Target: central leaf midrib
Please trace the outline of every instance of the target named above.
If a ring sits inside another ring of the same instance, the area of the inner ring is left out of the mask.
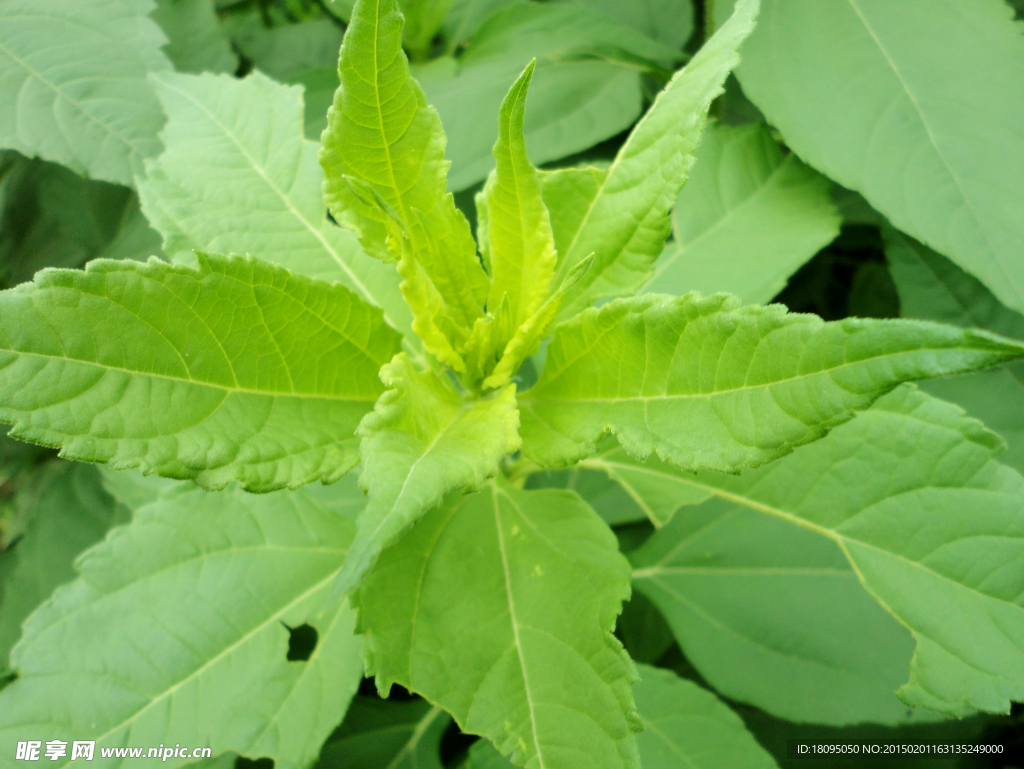
[[[948,347],[923,347],[865,357],[843,363],[836,366],[798,374],[790,377],[757,384],[734,387],[702,393],[687,393],[647,395],[578,398],[570,396],[559,397],[542,395],[539,397],[530,395],[540,388],[536,387],[521,394],[521,399],[545,402],[568,403],[610,403],[639,401],[702,399],[744,391],[768,388],[815,376],[830,375],[849,367],[884,359],[924,352],[964,351],[969,352],[985,352],[984,350],[963,346],[950,346]],[[558,380],[554,377],[544,384],[545,389]],[[555,376],[563,376],[565,369]],[[927,378],[926,374],[916,378]]]
[[[519,623],[516,615],[514,599],[512,593],[512,583],[503,531],[498,498],[498,490],[496,485],[492,485],[492,495],[498,544],[502,563],[506,596],[513,633],[514,643],[524,684],[524,689],[529,711],[531,731],[534,747],[539,764],[537,769],[545,769],[544,757],[539,744],[539,738],[537,732],[537,720],[534,707],[534,699],[531,691],[525,658],[519,631]]]
[[[160,379],[202,387],[207,387],[231,393],[249,394],[275,398],[313,398],[325,400],[335,400],[349,402],[360,402],[375,403],[378,396],[344,395],[309,392],[287,392],[267,390],[257,390],[174,376],[134,370],[76,358],[0,348],[0,352],[5,352],[18,356],[28,356],[46,359],[72,362],[80,365],[96,367],[104,371],[117,371],[133,376]]]

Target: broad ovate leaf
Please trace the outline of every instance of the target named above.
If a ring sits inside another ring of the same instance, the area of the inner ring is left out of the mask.
[[[591,308],[556,328],[539,381],[519,397],[524,454],[546,466],[564,466],[594,453],[601,437],[610,429],[632,456],[645,457],[653,452],[682,469],[732,471],[774,460],[801,444],[816,440],[901,382],[979,369],[1024,357],[1024,344],[980,330],[952,328],[928,322],[850,319],[828,323],[813,315],[789,314],[782,305],[741,307],[735,298],[722,293],[705,298],[693,293],[678,297],[651,295],[614,301],[599,309]]]
[[[673,214],[673,239],[658,258],[653,276],[645,287],[646,292],[678,294],[693,290],[704,292],[728,291],[751,303],[769,302],[786,284],[787,277],[839,234],[840,217],[830,196],[830,181],[779,147],[764,124],[739,127],[713,125],[709,127],[696,154],[696,163],[685,187],[677,198]]]
[[[147,73],[169,70],[172,66],[161,50],[167,39],[148,14],[155,8],[153,0],[95,0],[85,3],[56,0],[3,0],[0,4],[0,120],[0,146],[59,163],[92,178],[129,185],[142,170],[143,159],[159,152],[157,134],[165,119],[151,85],[146,80]]]
[[[448,340],[453,348],[463,341],[482,312],[487,292],[487,276],[480,265],[467,221],[446,189],[445,136],[436,110],[429,106],[419,85],[411,76],[401,42],[403,20],[397,0],[357,0],[344,40],[339,61],[340,84],[328,116],[328,126],[323,135],[320,161],[325,173],[324,196],[336,220],[357,232],[366,251],[386,261],[414,261],[438,301],[429,307],[406,291],[406,297],[419,324],[433,323],[436,315],[444,315],[462,337]]]
[[[96,740],[94,766],[119,767],[124,759],[100,756],[104,747],[173,745],[210,746],[214,755],[230,750],[252,758],[269,757],[281,768],[300,769],[314,761],[322,742],[339,723],[362,677],[361,639],[353,633],[356,614],[345,604],[323,609],[352,536],[353,522],[317,502],[305,489],[257,496],[236,489],[212,494],[181,483],[135,512],[132,523],[118,528],[78,560],[79,579],[61,588],[25,622],[25,636],[11,657],[20,677],[0,692],[0,738],[5,746],[34,733],[65,741]],[[290,629],[309,624],[315,630],[316,644],[306,660],[288,660]],[[185,765],[189,758],[169,758],[163,766]],[[49,765],[67,765],[68,756]]]
[[[914,646],[910,632],[870,597],[836,543],[792,523],[768,516],[750,506],[716,498],[701,481],[705,478],[662,467],[664,493],[681,488],[681,498],[712,497],[704,504],[679,511],[673,520],[630,556],[636,567],[633,587],[656,602],[691,663],[718,692],[790,721],[837,725],[871,722],[892,725],[925,721],[934,715],[909,709],[893,694],[905,681]],[[825,451],[836,440],[830,435],[808,451]],[[647,469],[637,461],[637,473]]]
[[[21,636],[22,621],[47,599],[56,587],[75,578],[72,562],[81,552],[101,539],[110,527],[127,519],[128,511],[103,490],[98,469],[85,465],[56,461],[41,467],[27,485],[18,491],[15,501],[26,520],[22,537],[14,547],[0,552],[0,567],[9,569],[0,586],[0,671],[8,670],[8,653]]]
[[[498,473],[500,460],[520,447],[514,383],[483,397],[458,396],[434,371],[418,372],[403,353],[381,369],[380,375],[387,389],[360,425],[362,468],[360,483],[370,496],[368,505],[359,517],[357,533],[336,589],[345,595],[355,588],[385,547],[394,542],[429,509],[438,505],[449,491],[477,490],[487,480]]]
[[[254,255],[315,279],[341,282],[367,302],[383,308],[387,321],[411,340],[411,314],[402,299],[394,271],[363,253],[353,235],[327,221],[321,190],[323,174],[317,161],[317,145],[302,137],[303,110],[300,88],[281,85],[257,72],[241,80],[228,76],[163,74],[153,82],[170,120],[160,136],[165,148],[163,154],[147,163],[146,178],[138,180],[143,212],[164,237],[164,249],[172,259],[189,258],[193,250]]]
[[[364,303],[342,286],[315,281],[253,258],[198,255],[198,269],[158,262],[93,261],[84,271],[44,270],[31,282],[0,294],[0,419],[14,423],[11,436],[60,448],[63,456],[195,481],[213,489],[238,479],[250,490],[264,491],[339,478],[359,461],[354,429],[382,391],[377,370],[398,350],[399,336],[384,324],[380,311]]]
[[[983,281],[1009,308],[1024,312],[1024,218],[1019,215],[1024,206],[1024,146],[1020,127],[1024,124],[1024,36],[1010,6],[1002,0],[903,0],[848,0],[844,2],[765,0],[761,29],[751,37],[738,72],[744,91],[803,159],[849,189],[857,190],[896,226],[947,256]]]
[[[582,206],[576,194],[565,204],[580,212],[572,232],[557,234],[559,261],[556,281],[564,280],[575,266],[592,253],[595,259],[584,278],[568,293],[560,317],[567,318],[591,304],[598,297],[628,293],[646,280],[670,230],[669,211],[686,180],[693,163],[711,101],[721,92],[724,81],[739,59],[738,48],[754,27],[760,0],[740,0],[732,17],[671,80],[621,148],[610,168],[601,175],[599,184],[588,187],[589,198]],[[563,205],[556,195],[546,192],[544,198],[553,212]],[[552,213],[552,219],[562,220],[564,215]]]
[[[633,730],[637,727],[630,689],[636,671],[611,632],[623,600],[629,595],[629,569],[609,528],[572,491],[523,491],[495,482],[476,494],[452,498],[426,515],[403,539],[385,552],[359,592],[360,627],[365,634],[369,667],[383,693],[396,681],[450,711],[463,730],[488,737],[517,765],[553,769],[640,767]]]
[[[1024,339],[1024,316],[1004,306],[985,286],[944,257],[911,238],[891,228],[884,230],[886,254],[893,280],[898,290],[902,316],[941,321],[963,326],[976,326],[1018,339]],[[1019,407],[1024,400],[1024,364],[1018,362],[992,370],[924,383],[923,389],[940,398],[957,403],[1005,439],[1009,445],[1000,460],[1024,473],[1024,409]]]
[[[905,703],[961,716],[973,710],[1004,712],[1024,695],[1024,518],[1024,477],[995,460],[1004,447],[1002,440],[958,409],[905,384],[819,442],[767,466],[735,476],[707,473],[680,477],[731,504],[739,516],[744,508],[831,539],[839,546],[869,594],[912,633],[916,644],[908,681],[897,693]],[[660,604],[668,596],[656,586],[670,584],[653,574],[637,584]],[[654,539],[672,536],[668,527]],[[854,651],[847,664],[858,659]]]

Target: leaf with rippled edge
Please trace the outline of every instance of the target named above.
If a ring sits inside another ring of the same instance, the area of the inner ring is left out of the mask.
[[[0,692],[0,740],[6,746],[35,733],[54,740],[96,740],[93,766],[117,768],[125,759],[101,757],[102,748],[165,745],[210,746],[215,756],[229,750],[254,759],[266,756],[282,769],[302,769],[313,762],[323,741],[341,721],[362,677],[362,640],[353,633],[356,617],[347,604],[323,609],[353,533],[353,522],[316,501],[309,488],[257,496],[235,489],[210,494],[186,482],[164,490],[135,512],[132,523],[117,528],[77,561],[78,579],[60,589],[26,621],[24,637],[11,656],[19,677]],[[305,660],[290,658],[290,629],[308,624],[315,632],[315,645]],[[192,758],[163,758],[162,767],[183,766]],[[66,757],[47,766],[70,765]]]
[[[165,118],[146,75],[171,69],[171,63],[160,49],[167,43],[163,33],[148,15],[155,7],[152,0],[96,0],[86,3],[57,0],[4,0],[0,5],[0,104],[0,146],[53,161],[96,179],[130,185],[142,169],[144,159],[160,151],[157,135]]]
[[[489,737],[515,764],[561,769],[584,766],[605,769],[640,768],[634,732],[638,725],[630,689],[636,671],[612,632],[622,602],[629,594],[629,569],[608,526],[575,493],[559,490],[521,491],[496,480],[476,494],[451,498],[430,512],[397,544],[385,551],[356,596],[369,666],[382,693],[396,682],[450,711],[464,731]]]
[[[165,251],[172,260],[189,261],[193,250],[253,255],[318,280],[339,281],[369,303],[383,308],[387,322],[406,336],[406,348],[413,354],[422,354],[411,331],[411,315],[402,298],[394,270],[363,253],[353,235],[327,221],[321,189],[323,174],[316,159],[317,144],[304,139],[301,89],[285,86],[255,72],[242,80],[227,76],[164,74],[153,80],[169,120],[160,136],[165,148],[163,154],[147,162],[145,178],[138,179],[143,212],[163,237]]]
[[[681,297],[653,295],[617,300],[559,325],[549,346],[543,373],[533,388],[519,395],[524,454],[547,467],[565,466],[593,454],[602,435],[611,430],[630,454],[644,458],[652,453],[686,470],[710,469],[732,472],[776,459],[801,444],[816,440],[901,382],[980,369],[1024,357],[1024,343],[979,330],[961,329],[922,321],[849,319],[827,323],[815,315],[789,314],[782,305],[741,307],[734,296],[689,294]]]
[[[198,269],[154,261],[144,263],[95,260],[84,271],[45,270],[34,281],[0,294],[0,419],[13,423],[12,437],[61,448],[62,456],[178,478],[189,478],[212,489],[237,479],[254,492],[338,479],[358,462],[355,428],[383,390],[377,371],[398,350],[399,336],[384,324],[381,314],[340,285],[315,281],[251,258],[198,255]]]

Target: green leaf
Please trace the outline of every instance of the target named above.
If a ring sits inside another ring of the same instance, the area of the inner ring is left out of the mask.
[[[226,25],[233,42],[246,57],[251,60],[255,68],[281,82],[290,81],[310,70],[329,67],[333,77],[332,93],[338,87],[337,74],[338,53],[344,32],[328,18],[315,19],[299,24],[291,24],[270,28],[265,26],[261,12],[255,8],[249,12],[227,16]]]
[[[644,461],[634,459],[612,438],[607,438],[602,443],[596,455],[582,460],[577,466],[581,473],[598,471],[606,475],[608,480],[621,488],[628,497],[657,530],[663,527],[671,520],[680,506],[703,502],[708,497],[707,492],[696,489],[670,465],[651,455]]]
[[[929,719],[927,713],[910,711],[893,693],[905,682],[914,646],[910,633],[865,591],[837,544],[816,534],[736,502],[714,499],[681,513],[630,556],[636,567],[633,586],[659,605],[688,659],[718,692],[791,721],[840,725],[868,722],[895,724]],[[664,468],[664,491],[686,486],[690,497],[713,495],[699,477]],[[829,436],[811,450],[829,453],[836,440]]]
[[[407,336],[407,349],[411,344],[411,316],[401,297],[394,271],[362,253],[353,235],[327,222],[320,188],[323,176],[316,159],[317,145],[302,138],[303,113],[299,89],[282,86],[256,73],[242,80],[224,76],[163,75],[154,82],[170,119],[161,136],[165,152],[147,165],[147,178],[139,184],[144,214],[163,235],[166,254],[179,258],[195,250],[256,255],[313,278],[343,283],[363,299],[384,309],[386,321]]]
[[[24,535],[14,548],[0,553],[0,560],[10,560],[10,572],[0,585],[0,671],[6,669],[10,650],[21,636],[22,621],[47,599],[56,587],[75,578],[72,563],[80,552],[98,541],[112,525],[124,522],[127,518],[126,510],[115,502],[103,489],[96,468],[64,462],[51,462],[36,473],[29,488],[18,491],[17,503],[28,508]]]
[[[651,38],[677,50],[681,49],[691,36],[694,28],[694,9],[692,0],[639,0],[635,2],[625,3],[620,0],[566,0],[566,2],[574,2],[590,9],[600,10],[620,23],[634,28]]]
[[[641,679],[633,688],[637,706],[644,729],[637,737],[643,769],[675,769],[680,766],[695,769],[774,769],[777,765],[769,753],[762,748],[747,730],[739,716],[712,694],[694,683],[680,678],[670,671],[645,665],[639,667]],[[481,741],[470,749],[468,769],[509,769],[512,765],[496,751],[489,742]]]
[[[737,299],[723,293],[709,297],[688,294],[681,297],[650,295],[612,302],[559,325],[548,348],[544,370],[536,385],[519,396],[524,454],[545,466],[563,466],[595,453],[599,439],[610,429],[630,454],[643,458],[656,451],[658,456],[686,470],[710,469],[731,472],[777,459],[798,445],[818,439],[903,381],[959,373],[1014,360],[1024,355],[1024,345],[981,330],[963,330],[920,321],[848,319],[827,324],[815,315],[788,314],[782,305],[740,307]]]
[[[532,474],[527,478],[525,488],[531,489],[552,488],[568,489],[577,493],[611,526],[645,520],[645,512],[619,482],[599,470],[591,469],[582,469],[582,463],[566,469]]]
[[[498,132],[493,116],[498,113],[503,96],[532,58],[538,61],[524,127],[527,149],[534,162],[540,164],[580,152],[627,129],[641,115],[643,98],[642,73],[673,67],[677,52],[591,9],[562,4],[518,2],[492,14],[474,36],[457,61],[447,56],[415,70],[430,103],[437,108],[449,139],[447,153],[453,164],[447,180],[451,189],[462,190],[485,178],[494,165],[491,150]]]
[[[637,737],[645,769],[673,769],[681,765],[698,769],[772,769],[777,766],[770,754],[761,747],[747,730],[739,716],[710,692],[690,681],[680,678],[670,671],[644,665],[639,667],[641,679],[633,688],[644,729]]]
[[[78,173],[98,179],[130,185],[142,169],[142,160],[160,150],[156,135],[165,119],[145,73],[170,69],[170,63],[160,49],[166,43],[162,31],[148,16],[154,5],[151,0],[94,0],[86,4],[61,0],[4,0],[0,5],[0,85],[0,146],[66,165]]]
[[[445,136],[436,111],[427,105],[422,89],[410,76],[406,57],[401,47],[402,17],[396,0],[358,0],[341,49],[339,68],[341,82],[329,113],[319,159],[325,171],[324,196],[337,221],[359,233],[366,252],[388,261],[401,260],[402,289],[415,318],[414,327],[426,345],[441,361],[460,371],[465,370],[455,349],[466,340],[475,320],[482,314],[488,281],[476,255],[476,246],[464,215],[455,206],[453,196],[445,192],[447,164],[444,160]]]
[[[764,124],[736,128],[712,125],[707,131],[696,156],[697,161],[688,183],[676,200],[673,216],[674,241],[668,244],[657,261],[655,273],[644,289],[656,293],[681,294],[694,289],[708,294],[724,290],[737,295],[746,302],[758,303],[770,301],[786,284],[787,277],[839,234],[840,218],[831,199],[829,181],[799,161],[794,154],[784,154]]]
[[[510,90],[501,109],[499,137],[494,149],[497,166],[477,203],[480,211],[482,251],[491,274],[491,284],[487,302],[488,314],[476,323],[490,326],[487,334],[475,327],[468,350],[480,370],[475,373],[488,388],[504,385],[526,357],[536,351],[557,311],[557,305],[539,313],[549,296],[556,260],[550,219],[542,198],[539,177],[527,155],[523,138],[523,124],[526,96],[535,66],[532,61]]]
[[[410,533],[384,553],[358,594],[360,625],[366,636],[368,668],[376,674],[378,689],[384,693],[396,681],[450,711],[463,730],[488,737],[518,765],[543,766],[552,769],[587,767],[639,767],[633,730],[637,725],[629,686],[636,673],[611,631],[622,602],[628,595],[628,568],[608,527],[571,491],[519,491],[500,482],[476,494],[454,498],[428,513]]]
[[[886,254],[899,295],[903,316],[947,322],[962,326],[976,326],[1018,339],[1024,339],[1024,316],[1005,307],[980,282],[934,251],[889,227],[885,232]],[[927,383],[922,388],[935,396],[957,403],[1008,441],[1008,448],[1001,461],[1024,473],[1024,413],[1019,406],[1024,396],[1024,364],[1013,363],[1001,368]]]
[[[442,709],[423,700],[407,701],[382,700],[375,697],[355,697],[343,723],[322,748],[316,769],[443,769],[440,758],[441,737],[452,720]]]
[[[564,280],[572,269],[591,253],[595,259],[587,274],[567,296],[560,317],[567,318],[591,304],[597,297],[626,294],[645,282],[669,232],[669,212],[692,167],[711,101],[721,92],[724,81],[739,59],[737,49],[753,28],[760,0],[740,0],[735,14],[672,79],[630,135],[584,207],[571,237],[556,235],[556,242],[569,242],[559,249],[559,265],[556,282]],[[546,203],[552,212],[562,206],[562,201],[545,194]],[[565,204],[579,211],[581,203],[575,196]]]
[[[439,504],[448,492],[478,489],[488,479],[497,474],[501,459],[517,450],[520,445],[514,383],[484,398],[459,398],[433,371],[418,372],[404,355],[400,355],[380,370],[380,377],[388,388],[358,428],[363,466],[359,483],[370,495],[369,503],[359,519],[357,532],[336,589],[343,596],[355,588],[383,549],[398,539],[429,509]]]
[[[1010,700],[1020,700],[1024,690],[1024,526],[1020,513],[1024,496],[1024,477],[995,461],[1003,442],[954,406],[938,401],[907,385],[896,390],[812,447],[805,447],[768,466],[735,476],[706,473],[679,477],[729,503],[812,531],[837,543],[867,591],[912,633],[918,645],[910,665],[910,681],[898,691],[906,704],[964,716],[973,709],[1008,713]],[[763,564],[768,555],[755,531],[746,547],[734,539],[732,548],[743,547]],[[669,542],[669,532],[688,523],[683,517],[652,540],[650,555]],[[826,624],[847,609],[836,602],[819,611],[817,623]],[[671,583],[655,574],[655,579],[637,583],[658,602],[654,587]]]
[[[170,40],[164,51],[178,71],[198,73],[205,71],[233,73],[238,67],[238,58],[233,51],[217,17],[213,0],[157,0],[157,7],[152,16]]]
[[[746,93],[803,159],[848,188],[859,191],[897,227],[943,253],[983,281],[1010,308],[1024,312],[1024,264],[1019,256],[1024,244],[1024,189],[1013,180],[1024,178],[1024,149],[1017,137],[1024,120],[1024,39],[1009,7],[1001,0],[980,0],[966,4],[952,0],[909,0],[897,3],[875,0],[821,3],[817,0],[765,0],[761,30],[752,36],[738,74]]]
[[[400,9],[405,18],[403,33],[403,42],[413,55],[420,58],[425,57],[430,51],[431,43],[448,15],[455,0],[399,0]]]
[[[485,191],[487,211],[487,250],[492,280],[487,301],[487,307],[498,307],[503,297],[508,296],[514,327],[518,328],[532,316],[548,296],[556,259],[549,215],[542,199],[538,174],[527,156],[523,134],[523,123],[526,98],[534,68],[532,62],[510,90],[502,106],[499,119],[499,137],[494,149],[496,168],[493,179]]]
[[[352,534],[352,522],[317,504],[304,490],[256,496],[236,490],[213,494],[182,484],[136,512],[133,519],[79,559],[80,578],[59,591],[26,622],[25,636],[11,657],[20,677],[0,692],[0,737],[6,745],[27,734],[46,734],[48,739],[97,741],[95,757],[100,766],[121,766],[123,759],[100,757],[102,747],[174,744],[211,746],[215,755],[229,750],[255,758],[265,756],[284,768],[309,766],[322,742],[339,722],[362,677],[361,640],[353,634],[355,615],[345,604],[324,612],[323,608]],[[317,644],[306,661],[288,661],[289,629],[305,624],[317,630]],[[171,759],[162,766],[180,766],[190,759]]]
[[[339,478],[359,461],[353,431],[382,390],[376,372],[398,350],[398,336],[384,324],[379,311],[366,305],[342,286],[314,281],[252,258],[199,255],[198,269],[152,261],[148,263],[93,261],[84,272],[64,270],[42,271],[33,282],[0,294],[0,419],[14,423],[12,437],[61,448],[62,455],[78,460],[110,463],[116,468],[135,467],[169,477],[190,478],[211,489],[239,479],[248,489],[262,491]]]
[[[0,161],[0,175],[4,189],[3,199],[0,204],[0,275],[5,288],[31,279],[35,272],[45,267],[79,267],[92,258],[122,258],[143,259],[161,253],[159,236],[148,225],[140,210],[135,194],[123,186],[85,179],[64,167],[36,159],[30,160],[12,152]]]
[[[447,40],[446,51],[450,55],[457,47],[466,45],[489,16],[498,10],[506,6],[520,3],[523,0],[453,0],[450,10],[442,25],[442,29]]]

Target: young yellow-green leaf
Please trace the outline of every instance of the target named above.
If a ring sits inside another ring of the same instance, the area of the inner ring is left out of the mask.
[[[897,227],[933,247],[982,280],[1010,308],[1024,313],[1024,217],[1019,216],[1024,204],[1024,144],[1020,139],[1024,116],[1024,34],[1004,0],[901,0],[848,0],[839,3],[816,0],[766,0],[761,30],[752,36],[738,75],[745,91],[801,157],[846,187],[858,191]]]
[[[668,670],[644,665],[637,665],[641,678],[632,688],[643,729],[637,736],[641,763],[644,769],[775,769],[777,765],[769,753],[761,747],[746,728],[739,716],[710,692]],[[482,740],[470,747],[468,769],[511,769],[512,764],[498,753],[490,742]]]
[[[484,398],[460,398],[433,371],[418,372],[403,353],[381,369],[380,377],[388,388],[360,425],[362,468],[359,484],[371,495],[367,507],[359,517],[357,533],[339,580],[338,593],[347,594],[354,589],[382,552],[450,491],[475,490],[498,472],[500,459],[520,448],[514,383]]]
[[[359,461],[354,430],[382,391],[377,370],[398,350],[399,336],[384,324],[381,314],[340,285],[317,282],[252,258],[199,255],[198,269],[152,261],[148,263],[93,261],[84,271],[46,270],[31,283],[0,293],[0,420],[14,423],[11,436],[60,448],[65,457],[183,478],[214,489],[238,479],[249,489],[262,491],[339,478]]]
[[[496,164],[493,180],[486,188],[486,233],[488,241],[486,248],[491,272],[491,284],[487,302],[488,309],[498,307],[504,296],[508,297],[514,328],[518,328],[528,320],[548,297],[556,260],[550,218],[542,198],[538,175],[527,155],[523,135],[523,124],[526,98],[535,65],[531,62],[510,90],[502,106],[499,119],[499,137],[494,149]]]
[[[375,696],[357,696],[352,702],[344,721],[322,748],[315,769],[443,769],[440,752],[441,739],[452,720],[441,708],[420,699],[409,701],[381,699]]]
[[[161,50],[167,39],[148,15],[154,8],[153,0],[93,0],[84,3],[61,0],[3,0],[0,4],[0,136],[0,145],[62,164],[93,178],[129,185],[142,169],[142,160],[160,150],[156,135],[165,119],[146,74],[167,70],[172,66]]]
[[[341,282],[366,301],[382,308],[387,321],[406,336],[406,349],[411,349],[411,315],[401,296],[394,270],[363,254],[353,235],[326,220],[321,189],[323,174],[316,159],[317,145],[302,138],[302,92],[275,82],[257,72],[241,80],[227,76],[163,74],[153,82],[170,120],[160,135],[165,153],[147,163],[147,177],[138,181],[144,213],[164,237],[164,247],[169,257],[180,259],[194,250],[255,255],[312,278]]]
[[[131,523],[118,528],[78,560],[79,579],[61,588],[25,622],[25,636],[11,657],[20,677],[0,692],[0,742],[7,746],[31,733],[62,741],[96,740],[94,766],[119,767],[125,759],[101,756],[102,748],[165,745],[210,746],[215,755],[230,750],[253,758],[270,757],[281,769],[301,769],[313,763],[322,742],[341,720],[362,676],[361,638],[353,634],[356,614],[345,604],[323,610],[354,530],[352,522],[317,502],[306,489],[255,496],[236,489],[212,494],[181,483],[136,512]],[[289,629],[307,624],[316,632],[316,644],[305,660],[290,658]],[[188,763],[190,758],[169,758],[160,765],[173,768]],[[49,766],[68,765],[69,755]]]
[[[663,465],[659,471],[665,495],[682,488],[681,498],[713,497],[702,505],[680,511],[672,522],[629,556],[635,565],[634,587],[657,603],[688,659],[717,691],[732,699],[747,702],[778,717],[798,722],[842,725],[869,722],[893,725],[933,720],[934,713],[910,709],[893,694],[905,681],[914,646],[910,632],[871,598],[836,543],[807,530],[732,501],[717,499],[699,477]],[[808,451],[827,451],[843,434],[838,430]]]
[[[831,183],[791,154],[785,154],[763,124],[738,127],[710,125],[696,154],[696,164],[685,187],[676,200],[673,215],[674,239],[659,256],[653,276],[644,290],[678,295],[693,290],[709,293],[725,291],[738,295],[744,302],[759,303],[769,301],[786,285],[787,277],[839,234],[840,217],[830,195]]]
[[[887,227],[884,231],[886,254],[893,280],[899,293],[902,316],[946,322],[961,326],[975,326],[1018,339],[1024,339],[1024,316],[1002,305],[985,286],[944,257],[909,237]],[[972,416],[979,419],[1008,442],[1008,448],[1000,461],[1024,472],[1024,382],[1024,363],[1018,362],[1000,368],[958,377],[927,382],[921,387],[931,394],[962,406]]]
[[[454,498],[427,514],[403,539],[385,552],[357,595],[369,669],[377,675],[377,687],[385,693],[395,681],[449,710],[463,730],[488,737],[518,765],[551,769],[640,767],[633,730],[637,725],[629,686],[635,676],[632,664],[611,632],[623,600],[629,595],[628,567],[610,530],[576,494],[560,490],[521,491],[496,481],[477,494]]]
[[[510,380],[524,360],[537,351],[548,330],[555,319],[564,297],[586,274],[593,260],[591,256],[580,262],[570,273],[556,291],[543,302],[540,306],[512,335],[493,371],[483,382],[484,388],[494,388],[502,386]]]
[[[590,196],[570,237],[555,235],[560,259],[556,281],[563,281],[571,269],[591,253],[595,261],[585,276],[568,295],[559,317],[566,318],[591,304],[597,297],[627,293],[646,280],[670,230],[669,211],[684,183],[693,163],[711,101],[721,92],[724,81],[739,59],[738,48],[753,28],[760,0],[740,0],[732,17],[673,78],[635,129],[598,185],[589,187]],[[549,191],[544,195],[554,221],[564,215],[554,213],[563,203]],[[578,211],[581,207],[575,196],[565,204]]]
[[[788,314],[782,305],[740,307],[735,296],[689,294],[679,297],[652,295],[614,301],[599,309],[589,309],[557,327],[538,383],[519,397],[524,454],[546,466],[564,466],[594,453],[601,437],[610,429],[633,456],[645,457],[654,452],[682,469],[732,471],[777,459],[803,443],[818,439],[903,381],[969,371],[1024,357],[1024,344],[983,331],[912,321],[847,319],[828,323],[813,315]]]
[[[357,0],[342,46],[339,64],[341,82],[328,116],[328,127],[323,134],[320,161],[325,171],[324,196],[336,220],[359,233],[366,252],[390,261],[406,257],[393,243],[389,249],[389,219],[396,215],[412,259],[417,261],[443,303],[441,310],[467,334],[482,311],[487,292],[487,277],[478,261],[468,223],[446,190],[445,136],[437,112],[427,104],[421,88],[412,77],[401,45],[402,19],[397,0]],[[362,187],[368,186],[381,201],[368,200]],[[413,306],[414,314],[426,308]]]
[[[79,553],[100,540],[111,526],[128,520],[128,511],[103,490],[98,470],[87,465],[54,461],[37,470],[28,485],[18,491],[15,502],[27,518],[23,537],[13,548],[0,552],[0,564],[9,560],[9,573],[0,584],[0,674],[8,670],[8,653],[20,637],[22,621],[47,599],[56,587],[75,578],[72,563]]]
[[[995,461],[1004,442],[954,406],[938,401],[907,385],[896,390],[813,446],[800,449],[771,465],[736,476],[707,473],[689,477],[690,482],[731,503],[809,529],[838,543],[866,590],[913,633],[917,646],[910,668],[910,681],[898,691],[905,703],[963,716],[973,709],[1006,712],[1024,693],[1024,477]]]

